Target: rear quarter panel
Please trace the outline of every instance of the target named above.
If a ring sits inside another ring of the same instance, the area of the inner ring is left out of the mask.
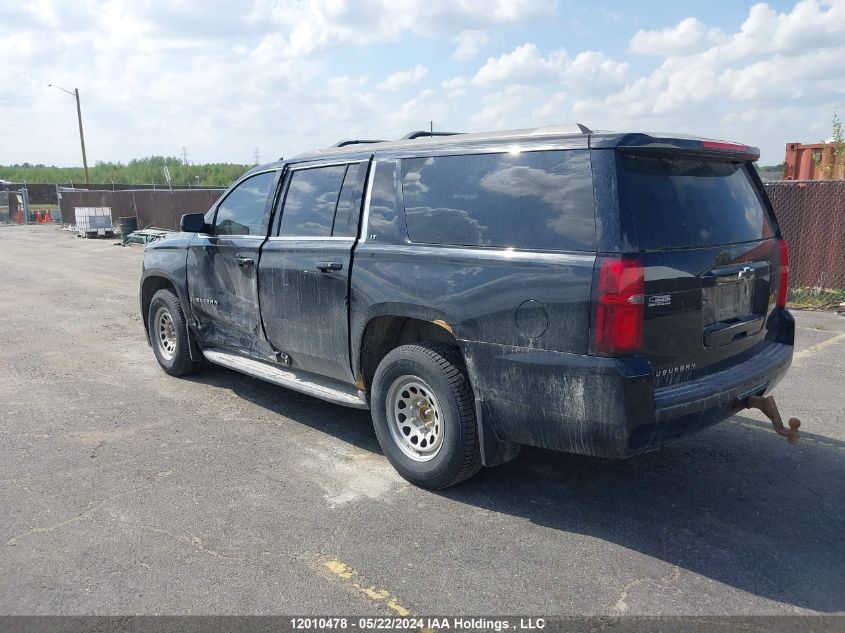
[[[431,321],[441,319],[452,327],[456,339],[538,349],[548,349],[583,354],[587,352],[592,274],[595,257],[591,254],[538,253],[469,248],[411,245],[387,245],[366,242],[357,247],[351,282],[351,329],[353,348],[357,352],[367,322],[377,316],[387,314],[410,316]],[[521,305],[520,325],[517,325],[517,311]]]

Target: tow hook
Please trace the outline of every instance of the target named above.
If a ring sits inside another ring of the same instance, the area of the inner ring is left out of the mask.
[[[736,404],[739,409],[751,408],[760,410],[769,418],[776,433],[787,438],[787,441],[791,444],[797,443],[800,437],[799,429],[801,422],[796,418],[790,418],[788,422],[788,430],[784,425],[773,396],[762,397],[760,396],[750,396],[743,399],[737,399]]]

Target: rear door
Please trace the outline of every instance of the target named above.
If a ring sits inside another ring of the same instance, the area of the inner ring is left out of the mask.
[[[344,164],[292,167],[288,173],[273,235],[264,247],[259,272],[259,292],[265,329],[269,342],[294,367],[343,380],[352,379],[349,355],[348,283],[369,161],[363,160]]]
[[[252,355],[272,358],[272,351],[263,336],[258,300],[257,271],[261,246],[266,239],[270,214],[279,174],[275,169],[250,176],[232,188],[213,210],[211,235],[197,235],[189,247],[188,262],[188,287],[192,311],[205,345],[230,348]]]
[[[656,386],[663,386],[715,371],[739,359],[767,336],[766,322],[776,303],[779,265],[779,248],[776,225],[750,162],[724,159],[706,155],[637,153],[619,152],[617,156],[620,210],[633,235],[645,269],[645,316],[643,350],[654,368]]]

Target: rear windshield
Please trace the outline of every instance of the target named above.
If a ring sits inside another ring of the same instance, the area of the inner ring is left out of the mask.
[[[621,153],[620,200],[623,211],[630,213],[636,231],[639,247],[644,250],[719,245],[764,239],[774,236],[772,223],[744,163],[690,158],[647,157]]]

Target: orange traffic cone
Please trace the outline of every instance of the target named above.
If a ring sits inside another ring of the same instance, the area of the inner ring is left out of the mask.
[[[42,219],[42,215],[40,211],[38,211],[36,215],[36,224],[42,224],[43,220]]]
[[[44,222],[48,224],[52,223],[52,220],[50,211],[49,209],[45,211],[45,213]]]
[[[17,223],[20,224],[18,225],[23,224],[22,212],[19,208],[18,210],[17,213]]]

